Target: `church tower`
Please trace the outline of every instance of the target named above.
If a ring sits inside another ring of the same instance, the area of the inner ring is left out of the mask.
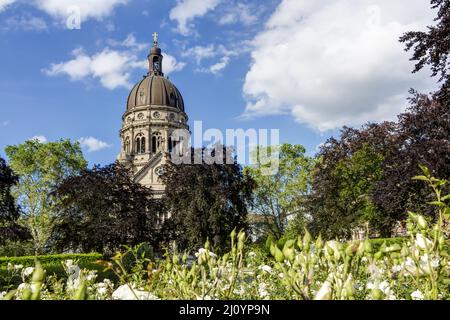
[[[135,181],[145,186],[153,188],[156,197],[160,197],[164,192],[164,186],[159,178],[162,172],[162,165],[169,161],[169,155],[176,143],[171,138],[172,132],[177,129],[189,129],[187,124],[188,118],[185,112],[183,99],[178,89],[163,74],[163,56],[159,47],[156,33],[154,33],[154,44],[148,56],[149,68],[147,75],[133,87],[128,97],[126,110],[122,118],[123,123],[120,131],[121,151],[118,157],[118,161],[131,169],[134,175]]]

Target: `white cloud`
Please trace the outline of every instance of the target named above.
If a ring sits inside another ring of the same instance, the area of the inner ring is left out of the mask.
[[[30,140],[36,140],[41,143],[45,143],[49,141],[48,140],[45,136],[41,135],[36,135],[38,136],[35,136],[29,139]]]
[[[138,43],[133,35],[129,35],[124,41],[120,41],[109,40],[108,42],[114,49],[107,47],[101,51],[92,55],[87,55],[81,47],[72,52],[73,59],[63,62],[51,64],[50,68],[42,70],[49,76],[67,75],[71,80],[76,81],[87,79],[97,79],[106,88],[112,90],[121,87],[129,89],[132,85],[130,78],[133,70],[148,69],[148,61],[138,59],[139,52],[143,50],[145,45]],[[163,70],[166,75],[184,69],[185,63],[176,61],[176,58],[168,54],[164,54]]]
[[[214,74],[218,74],[224,69],[225,69],[228,64],[230,59],[228,56],[225,56],[221,58],[221,59],[218,63],[214,64],[208,68],[209,72]]]
[[[86,147],[88,150],[88,152],[94,152],[102,150],[111,147],[111,145],[105,142],[99,140],[93,137],[83,137],[78,140],[82,147]]]
[[[0,12],[4,11],[6,8],[8,6],[14,3],[17,0],[0,0]]]
[[[193,24],[193,20],[198,17],[202,17],[203,16],[210,11],[215,9],[217,5],[222,1],[220,0],[178,0],[177,5],[171,9],[169,18],[172,20],[176,20],[178,25],[176,31],[183,35],[188,35],[192,33]]]
[[[5,120],[5,121],[0,122],[0,125],[4,127],[8,126],[10,123],[10,121],[9,120]]]
[[[323,131],[346,125],[356,125],[369,121],[391,119],[402,110],[406,104],[405,98],[410,87],[423,88],[431,85],[426,74],[410,74],[413,66],[398,39],[400,35],[409,30],[422,29],[432,21],[433,14],[427,1],[417,0],[408,1],[406,11],[404,2],[385,0],[334,0],[312,1],[283,0],[266,24],[265,29],[253,40],[252,63],[246,76],[243,91],[248,103],[243,117],[250,117],[259,115],[290,114],[299,122]]]
[[[186,50],[183,54],[184,57],[189,57],[195,60],[199,68],[195,71],[215,74],[219,74],[229,63],[231,57],[239,55],[235,50],[229,49],[222,45],[217,45],[211,44],[206,46],[196,46]],[[210,60],[215,59],[217,60],[208,66],[209,67],[202,66],[203,60]]]
[[[81,21],[85,21],[92,18],[97,20],[101,20],[106,17],[112,14],[113,11],[116,6],[128,4],[129,0],[54,0],[34,0],[34,4],[40,9],[44,11],[48,14],[64,22],[73,14],[72,8],[76,7],[79,8],[81,15]]]
[[[48,29],[48,26],[45,20],[39,17],[37,17],[27,13],[20,16],[11,16],[4,20],[4,25],[0,28],[3,30],[14,30],[35,31],[44,31]]]
[[[186,63],[182,62],[178,62],[176,58],[168,54],[164,54],[163,63],[162,65],[164,73],[165,74],[167,75],[171,73],[181,71],[186,65]]]
[[[248,4],[240,3],[231,6],[227,5],[227,9],[226,9],[225,13],[221,13],[219,20],[217,22],[221,25],[226,25],[240,22],[244,25],[249,25],[253,24],[257,22],[259,16],[259,12],[255,7]]]
[[[126,39],[122,41],[117,41],[113,39],[111,39],[107,40],[108,44],[115,47],[122,47],[129,48],[137,52],[141,51],[145,49],[149,48],[149,44],[137,42],[136,38],[134,34],[131,34],[127,35]]]

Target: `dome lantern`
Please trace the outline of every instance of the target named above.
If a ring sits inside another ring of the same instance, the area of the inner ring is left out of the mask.
[[[155,31],[153,35],[154,40],[153,41],[154,45],[150,51],[150,54],[148,55],[149,67],[149,75],[157,75],[164,76],[164,74],[162,71],[162,63],[163,57],[161,53],[161,49],[158,46],[158,35]]]

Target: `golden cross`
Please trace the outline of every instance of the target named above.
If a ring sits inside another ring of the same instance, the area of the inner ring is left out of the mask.
[[[153,36],[154,47],[157,47],[158,43],[158,35],[156,31],[155,33],[154,31]]]

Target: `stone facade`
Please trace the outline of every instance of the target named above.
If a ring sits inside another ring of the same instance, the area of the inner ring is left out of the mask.
[[[189,129],[187,124],[188,118],[184,110],[183,98],[178,90],[164,75],[162,71],[162,61],[163,57],[155,39],[154,45],[148,57],[149,63],[149,73],[133,87],[127,102],[127,109],[122,118],[123,123],[120,131],[121,151],[117,160],[132,170],[135,181],[153,189],[158,198],[164,193],[164,186],[159,177],[163,165],[170,160],[170,151],[177,146],[171,138],[172,132],[177,129]]]

